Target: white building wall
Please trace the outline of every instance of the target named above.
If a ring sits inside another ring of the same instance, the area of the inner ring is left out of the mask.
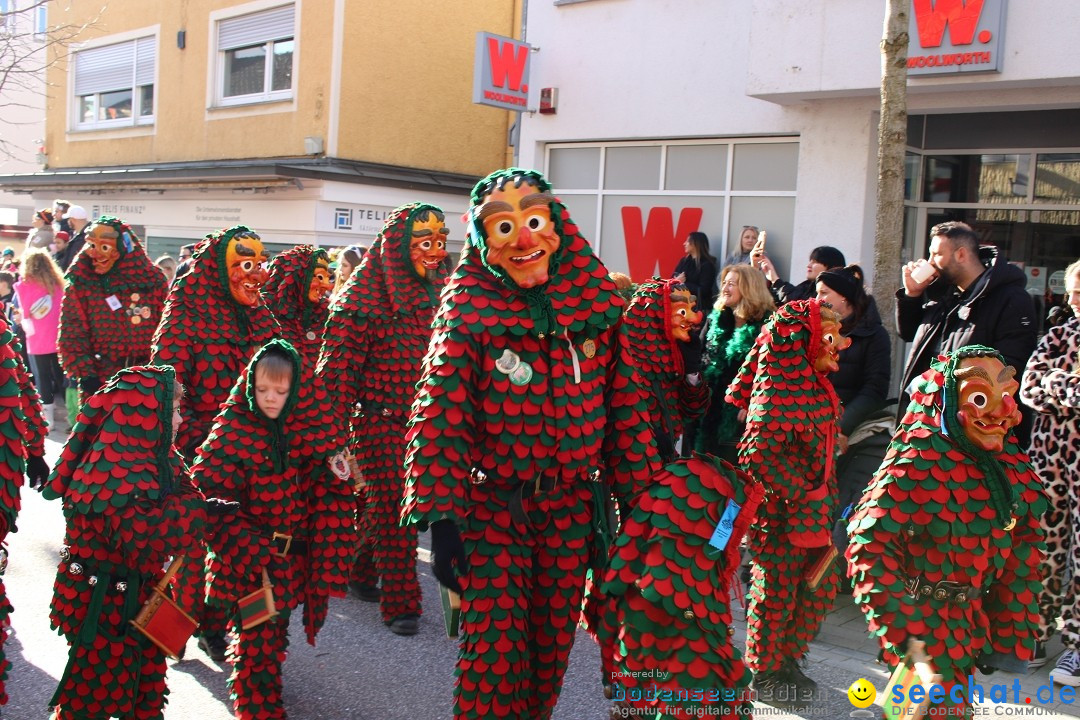
[[[32,52],[35,48],[39,49],[44,46],[32,36],[32,12],[22,12],[8,18],[13,25],[9,42],[20,51],[30,50],[30,54],[18,62],[21,70],[41,69],[38,73],[29,77],[24,75],[12,76],[0,87],[0,133],[5,143],[5,151],[0,151],[0,175],[35,172],[41,169],[37,154],[44,134],[46,88],[43,69],[46,59],[42,51]],[[0,191],[0,224],[29,225],[35,208],[29,196]],[[41,207],[51,206],[51,198]],[[14,244],[6,237],[3,244]]]

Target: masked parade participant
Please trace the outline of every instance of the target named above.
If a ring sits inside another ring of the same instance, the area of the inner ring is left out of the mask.
[[[862,605],[872,635],[879,639],[886,661],[894,667],[905,656],[909,640],[922,640],[934,671],[940,674],[946,714],[960,718],[970,713],[968,680],[976,670],[1024,672],[1035,646],[1040,621],[1036,600],[1042,584],[1039,574],[1043,537],[1039,519],[1047,507],[1040,480],[1017,445],[1014,429],[1020,423],[1015,372],[997,351],[981,346],[967,346],[940,357],[914,382],[911,400],[880,469],[850,518],[848,556],[856,601]]]
[[[354,581],[362,598],[379,598],[384,623],[397,635],[415,635],[421,613],[421,593],[416,571],[417,527],[398,523],[404,480],[405,424],[431,333],[431,323],[443,283],[447,233],[443,211],[429,204],[413,203],[396,209],[333,304],[318,371],[328,382],[340,383],[341,415],[352,414],[353,431],[350,446],[363,477],[365,501],[361,520],[362,546]],[[382,582],[381,593],[375,586],[379,577]]]
[[[748,717],[752,709],[747,690],[752,676],[734,645],[730,602],[733,580],[741,560],[740,543],[754,518],[765,489],[751,477],[716,458],[700,455],[668,465],[654,478],[624,524],[615,545],[602,587],[606,603],[598,635],[603,655],[612,659],[608,681],[617,704],[637,714],[663,719],[713,716]]]
[[[166,698],[166,654],[130,624],[149,597],[169,557],[184,554],[199,546],[205,517],[203,498],[191,483],[186,469],[172,445],[179,419],[178,406],[182,391],[171,368],[139,366],[122,370],[84,404],[43,495],[48,499],[62,498],[67,530],[54,586],[50,621],[70,644],[69,659],[50,705],[55,707],[54,720],[117,717],[142,719],[161,718]]]
[[[640,284],[625,313],[624,326],[634,367],[642,381],[641,391],[646,398],[661,459],[666,463],[676,458],[675,443],[683,432],[684,424],[700,418],[709,406],[710,389],[701,379],[701,345],[698,332],[703,316],[697,305],[697,298],[691,294],[685,285],[673,280],[654,279]]]
[[[298,352],[305,367],[315,367],[323,340],[323,334],[329,312],[329,295],[334,286],[333,275],[329,267],[330,262],[325,250],[309,245],[298,245],[275,256],[269,263],[267,280],[261,290],[263,304],[270,309],[281,328],[281,337],[289,342]]]
[[[216,416],[240,374],[256,350],[281,332],[270,310],[261,302],[260,291],[268,276],[264,266],[267,255],[259,235],[246,226],[238,225],[208,236],[196,246],[189,271],[177,281],[167,301],[160,325],[153,338],[152,362],[175,367],[178,380],[186,389],[180,408],[182,423],[176,439],[176,447],[187,460],[192,461],[198,448],[206,438]],[[177,577],[178,602],[200,621],[200,646],[213,660],[224,660],[226,645],[224,635],[225,617],[218,611],[203,612],[202,592],[203,556],[197,552]]]
[[[21,353],[13,332],[0,313],[0,428],[4,428],[0,435],[0,542],[5,541],[7,534],[17,530],[15,521],[21,505],[19,495],[25,473],[31,487],[41,487],[48,477],[49,469],[44,459],[44,441],[47,431],[42,404],[21,361]],[[7,597],[3,581],[3,573],[8,561],[6,548],[0,548],[0,706],[7,703],[5,684],[10,663],[4,655],[3,644],[11,630],[10,616],[13,608]]]
[[[746,429],[739,445],[739,466],[764,484],[766,495],[750,533],[751,583],[747,613],[747,663],[755,673],[754,686],[760,700],[772,704],[803,704],[814,695],[816,684],[798,667],[832,603],[837,586],[837,572],[831,571],[811,581],[807,577],[820,561],[831,560],[831,516],[836,489],[834,461],[840,403],[826,376],[837,369],[839,352],[851,342],[840,335],[840,317],[816,300],[801,300],[783,305],[764,326],[756,344],[728,389],[727,400],[746,413]]]
[[[152,339],[160,318],[168,289],[164,276],[147,255],[139,239],[127,224],[114,217],[102,216],[87,229],[84,250],[67,270],[57,345],[61,363],[66,375],[79,379],[79,387],[84,397],[91,395],[121,368],[146,363],[150,356]]]
[[[557,701],[581,609],[584,580],[591,557],[607,557],[596,526],[606,520],[602,505],[612,492],[628,513],[629,499],[647,483],[657,468],[655,449],[620,324],[623,301],[605,269],[541,174],[530,170],[499,170],[478,183],[472,192],[465,251],[443,294],[409,426],[403,522],[431,525],[433,574],[446,588],[461,592],[462,641],[455,688],[454,717],[549,718]]]
[[[329,595],[344,596],[356,537],[352,516],[352,485],[347,479],[339,480],[321,463],[316,472],[310,472],[311,447],[316,459],[336,448],[342,438],[313,432],[302,406],[312,399],[301,391],[305,375],[299,355],[288,342],[277,338],[258,350],[240,377],[192,467],[192,475],[211,505],[229,508],[223,521],[208,533],[207,603],[229,611],[233,640],[230,650],[233,670],[228,682],[237,719],[260,720],[285,717],[282,695],[281,665],[286,655],[290,614],[302,603],[305,634],[312,645],[325,619]],[[261,602],[250,606],[243,599],[261,592]],[[317,401],[323,411],[327,399],[324,395]],[[266,593],[272,595],[272,604],[265,603]]]

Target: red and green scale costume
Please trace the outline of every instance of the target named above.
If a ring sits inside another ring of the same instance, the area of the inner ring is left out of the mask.
[[[501,269],[487,265],[487,240],[474,214],[490,189],[527,178],[543,193],[551,186],[535,171],[503,170],[481,181],[472,192],[473,218],[462,257],[443,293],[409,426],[403,522],[425,524],[449,518],[460,528],[470,570],[461,577],[463,626],[455,692],[455,718],[548,718],[555,707],[581,611],[583,588],[591,554],[600,563],[606,555],[593,524],[603,520],[593,507],[612,491],[624,504],[647,484],[658,466],[645,406],[636,383],[620,318],[624,301],[560,201],[549,203],[559,241],[545,284],[524,291]],[[506,352],[530,368],[528,379],[506,372]]]
[[[871,635],[877,638],[891,667],[902,657],[908,638],[923,640],[935,669],[941,675],[946,692],[975,673],[976,664],[1000,665],[1000,658],[1031,659],[1039,626],[1037,596],[1043,585],[1039,575],[1043,537],[1039,519],[1047,507],[1040,481],[1011,431],[1005,439],[1003,451],[996,455],[975,449],[966,439],[946,398],[956,381],[952,374],[959,360],[968,356],[1002,357],[988,348],[969,346],[939,359],[915,381],[910,404],[892,440],[885,459],[849,520],[849,574],[854,582],[855,597],[865,613]],[[936,597],[933,591],[940,580],[978,589],[963,603]],[[908,593],[914,577],[931,590]]]
[[[831,570],[812,591],[802,577],[819,552],[831,543],[831,518],[836,489],[833,449],[838,430],[839,401],[828,379],[813,366],[821,341],[821,307],[815,299],[785,304],[769,319],[728,390],[727,401],[747,411],[745,431],[739,445],[739,466],[762,483],[766,494],[747,539],[752,558],[746,660],[755,673],[772,673],[804,657],[833,601],[837,587],[837,573]]]
[[[44,456],[44,442],[47,432],[40,399],[22,363],[20,347],[10,327],[0,313],[0,543],[6,544],[7,533],[17,531],[16,517],[20,509],[20,488],[23,487],[27,456]],[[0,570],[0,706],[7,703],[5,684],[10,663],[4,655],[3,646],[11,627],[10,617],[13,607],[7,597]],[[0,553],[0,565],[7,566],[6,546]]]
[[[710,711],[726,716],[749,717],[752,706],[745,691],[752,678],[732,640],[732,615],[729,603],[733,575],[740,565],[740,544],[764,495],[764,488],[748,475],[711,456],[699,455],[667,465],[652,481],[624,523],[614,546],[602,589],[607,602],[597,635],[605,655],[613,658],[611,682],[616,700],[657,718],[701,717]],[[728,526],[730,534],[722,551],[708,543],[730,503],[741,507]]]
[[[628,346],[634,367],[642,382],[641,389],[647,401],[650,418],[658,433],[666,433],[674,443],[683,433],[684,424],[702,417],[709,406],[710,390],[707,384],[691,385],[686,379],[682,352],[672,333],[671,293],[677,289],[690,293],[684,285],[675,280],[652,279],[639,285],[624,314],[623,326],[628,338]]]
[[[135,233],[117,218],[102,216],[94,224],[110,225],[118,234],[117,250],[120,256],[110,270],[103,274],[96,273],[89,253],[81,252],[66,272],[57,347],[65,375],[81,379],[91,378],[103,383],[124,367],[146,364],[151,354],[151,342],[162,314],[169,285],[162,271],[152,263]]]
[[[299,245],[275,256],[269,263],[269,279],[261,290],[263,304],[269,309],[280,326],[280,336],[291,344],[298,352],[305,366],[315,366],[323,340],[323,332],[329,312],[329,302],[325,297],[314,303],[309,298],[309,290],[316,265],[321,260],[328,265],[329,259],[325,250],[309,245]]]
[[[130,624],[163,574],[163,566],[170,556],[184,554],[201,544],[205,506],[172,442],[174,372],[168,367],[134,367],[121,371],[85,403],[43,493],[47,499],[62,498],[67,531],[55,582],[50,617],[52,627],[65,637],[71,646],[68,663],[50,705],[56,706],[55,718],[161,718],[167,694],[165,655]]]
[[[400,617],[421,614],[421,593],[416,571],[417,527],[398,522],[404,481],[405,425],[431,334],[438,293],[445,280],[441,269],[434,283],[418,275],[410,262],[409,249],[414,221],[443,211],[429,204],[413,203],[395,209],[333,304],[317,372],[339,390],[337,411],[342,418],[351,416],[352,432],[349,445],[366,480],[360,525],[362,545],[354,573],[357,584],[373,588],[381,577],[381,614],[387,624]]]
[[[192,475],[206,497],[239,504],[207,537],[207,604],[228,610],[234,635],[230,653],[234,668],[228,681],[236,717],[247,720],[286,717],[282,701],[281,665],[287,652],[289,615],[303,603],[303,620],[308,641],[312,644],[326,617],[329,595],[344,596],[347,586],[347,575],[356,536],[352,520],[353,502],[351,483],[336,478],[322,461],[341,442],[340,433],[327,434],[317,415],[304,407],[314,399],[304,389],[301,358],[290,344],[278,338],[260,349],[240,376],[192,467]],[[254,367],[270,351],[288,357],[294,366],[289,399],[276,421],[259,410],[254,397]],[[262,587],[262,570],[268,572],[279,616],[245,631],[236,601]],[[293,537],[288,554],[281,556],[273,538],[274,532]],[[318,471],[311,472],[311,462],[318,461]],[[328,401],[322,394],[317,403]]]

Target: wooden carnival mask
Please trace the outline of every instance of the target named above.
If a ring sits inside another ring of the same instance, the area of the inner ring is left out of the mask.
[[[540,192],[537,187],[523,182],[515,187],[515,182],[508,182],[500,189],[495,189],[486,196],[480,206],[477,215],[483,225],[486,234],[487,254],[486,261],[490,266],[499,267],[521,288],[530,288],[542,285],[548,281],[551,256],[559,249],[560,240],[551,217],[550,203],[555,199],[550,193]]]
[[[446,243],[449,232],[444,223],[435,213],[429,211],[425,221],[414,220],[412,227],[412,234],[409,247],[409,258],[415,271],[420,278],[432,281],[436,279],[440,265],[447,256]]]
[[[698,310],[696,297],[685,290],[674,290],[671,295],[671,335],[678,342],[688,342],[693,332],[700,327],[703,317],[702,313]]]
[[[258,236],[245,234],[235,236],[229,240],[226,252],[226,263],[230,293],[237,303],[251,307],[256,306],[260,300],[259,292],[261,287],[268,279],[268,274],[263,265],[268,258],[262,243]]]
[[[841,322],[838,316],[832,311],[823,309],[821,316],[821,327],[820,342],[813,363],[814,368],[818,373],[827,374],[834,372],[839,369],[839,353],[851,345],[851,339],[841,335]]]
[[[333,276],[329,268],[328,261],[324,258],[319,258],[316,262],[308,289],[308,298],[310,302],[318,302],[329,293],[331,292],[334,286]]]
[[[955,372],[958,402],[956,416],[968,440],[977,448],[991,452],[1002,452],[1007,432],[1020,423],[1021,415],[1015,398],[1019,385],[1015,378],[1016,371],[1013,367],[1005,365],[996,357],[972,357],[961,360]]]
[[[119,236],[115,228],[107,224],[95,224],[90,228],[85,237],[86,251],[91,260],[94,271],[98,274],[105,274],[109,272],[121,256],[118,248]]]

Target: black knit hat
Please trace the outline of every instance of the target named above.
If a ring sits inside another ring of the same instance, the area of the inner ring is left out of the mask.
[[[824,265],[828,269],[842,267],[846,265],[846,261],[844,255],[839,249],[829,246],[820,246],[813,249],[810,254],[810,260],[814,262],[818,262]]]
[[[822,271],[817,277],[817,281],[822,283],[835,292],[839,294],[850,303],[855,304],[859,296],[865,293],[863,286],[863,276],[861,268],[855,265]]]

